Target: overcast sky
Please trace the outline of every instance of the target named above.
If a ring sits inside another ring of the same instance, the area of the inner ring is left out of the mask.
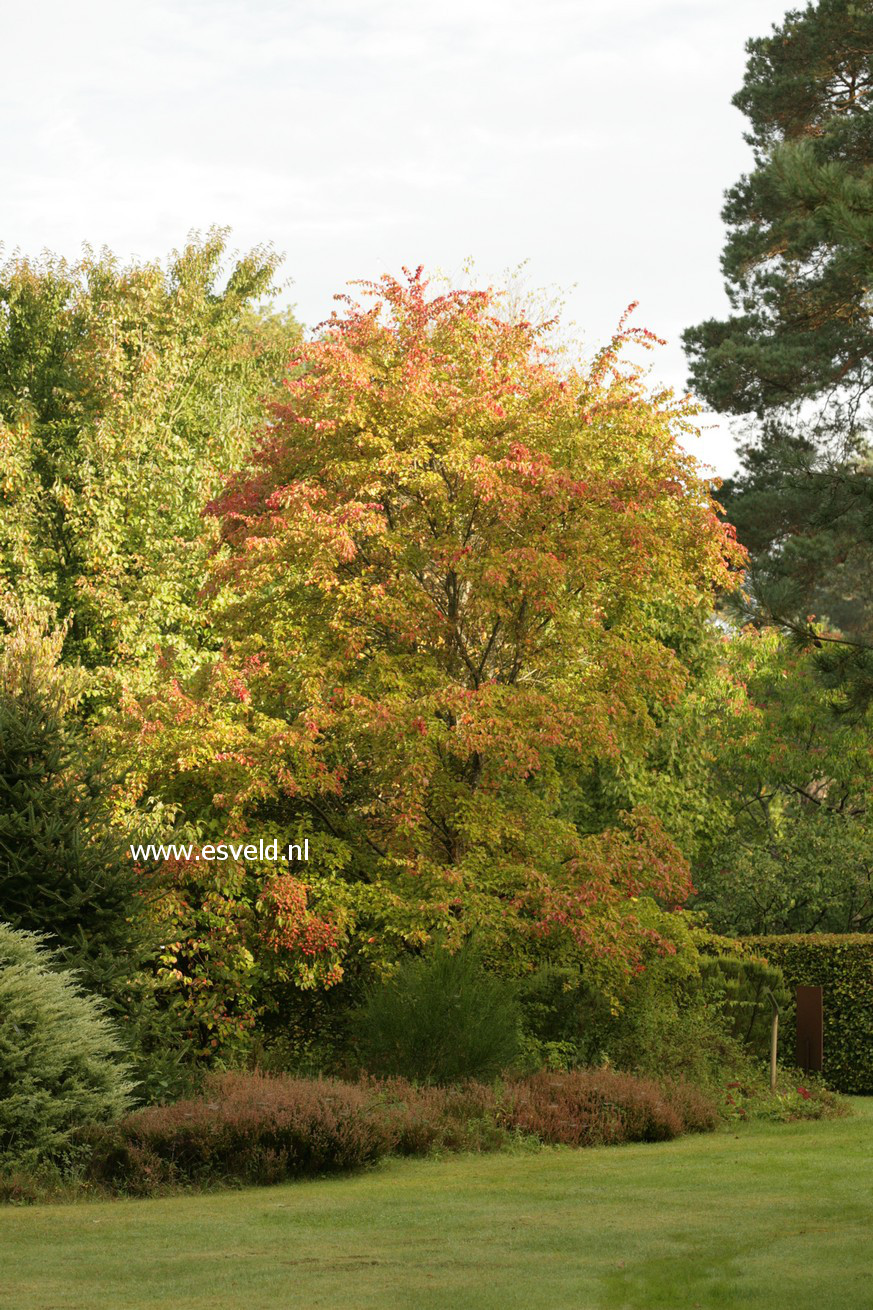
[[[743,76],[745,40],[783,18],[786,0],[392,0],[174,0],[173,4],[117,0],[0,0],[4,54],[0,96],[0,238],[7,251],[48,248],[74,256],[83,241],[146,257],[165,254],[193,228],[228,223],[240,248],[266,240],[285,253],[290,299],[310,326],[325,317],[344,282],[420,263],[455,274],[470,257],[485,281],[524,261],[529,285],[559,285],[569,291],[568,313],[590,343],[608,335],[629,300],[640,300],[637,321],[669,339],[653,364],[656,377],[684,389],[687,372],[678,338],[683,327],[726,309],[719,269],[722,193],[749,164],[742,117],[729,103]],[[733,467],[732,440],[724,422],[705,435],[697,452],[722,473]]]

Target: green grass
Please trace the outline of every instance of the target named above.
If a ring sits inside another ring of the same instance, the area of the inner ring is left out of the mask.
[[[856,1101],[854,1118],[821,1123],[751,1127],[657,1145],[391,1162],[366,1175],[263,1189],[162,1199],[13,1208],[0,1210],[0,1307],[19,1310],[260,1310],[295,1307],[372,1310],[486,1310],[720,1310],[865,1310],[873,1304],[873,1102]]]

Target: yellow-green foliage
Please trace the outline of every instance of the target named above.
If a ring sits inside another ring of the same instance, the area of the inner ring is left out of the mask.
[[[873,934],[806,934],[745,938],[743,943],[781,969],[792,994],[797,985],[821,986],[823,991],[824,1025],[824,1075],[828,1084],[837,1090],[855,1094],[873,1094]],[[783,1017],[782,1034],[783,1058],[793,1062],[795,1037],[794,1010]]]
[[[127,1109],[131,1087],[119,1059],[120,1051],[115,1034],[98,1001],[81,991],[73,975],[58,968],[57,961],[36,936],[0,923],[0,1169],[33,1168],[45,1162],[62,1163],[68,1156],[72,1133],[87,1122],[113,1122]]]

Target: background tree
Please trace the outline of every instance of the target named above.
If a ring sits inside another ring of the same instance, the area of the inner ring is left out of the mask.
[[[745,81],[734,102],[747,117],[755,167],[729,191],[724,215],[729,231],[721,261],[733,315],[690,328],[685,335],[694,386],[715,410],[756,417],[747,432],[739,475],[725,484],[722,496],[728,516],[751,553],[748,581],[756,612],[808,638],[813,614],[820,642],[840,636],[850,642],[841,658],[865,667],[870,657],[856,653],[873,644],[873,484],[868,434],[873,365],[870,288],[873,266],[873,5],[869,0],[820,0],[802,10],[792,10],[770,36],[750,41]],[[863,682],[873,691],[868,667]]]
[[[727,934],[869,931],[873,926],[873,834],[870,766],[871,710],[862,718],[834,713],[835,693],[824,685],[814,661],[771,628],[762,634],[751,630],[724,645],[729,692],[717,723],[710,723],[706,741],[711,760],[711,775],[706,790],[711,814],[692,863],[699,905],[706,910],[715,930]]]
[[[241,461],[263,416],[263,396],[273,394],[299,332],[290,316],[259,310],[258,303],[271,291],[278,260],[269,250],[257,249],[227,265],[226,233],[215,230],[174,253],[165,268],[155,263],[122,265],[109,252],[87,253],[75,265],[49,255],[37,260],[15,257],[0,270],[0,585],[22,597],[48,601],[68,625],[63,656],[92,668],[121,663],[132,668],[160,641],[171,641],[179,651],[198,648],[204,637],[204,615],[195,603],[209,545],[200,510],[225,473]]]

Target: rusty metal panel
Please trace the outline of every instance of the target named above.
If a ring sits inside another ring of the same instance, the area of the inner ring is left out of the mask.
[[[823,1067],[823,992],[821,986],[797,986],[796,992],[797,1036],[796,1056],[798,1067],[810,1071],[821,1071]]]

